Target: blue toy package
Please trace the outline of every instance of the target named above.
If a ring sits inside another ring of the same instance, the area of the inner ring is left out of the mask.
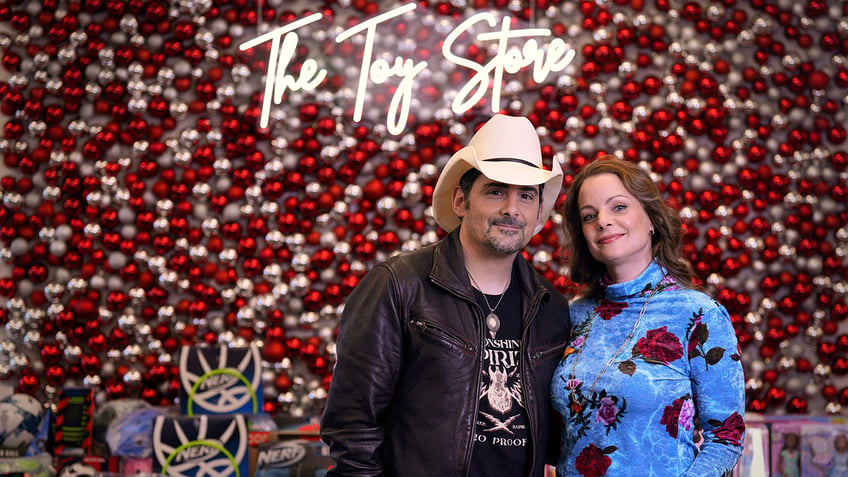
[[[180,414],[191,416],[197,414],[256,414],[262,411],[263,403],[261,373],[261,360],[259,349],[254,345],[242,348],[230,348],[226,346],[184,346],[180,352],[179,365],[180,387]]]
[[[324,477],[334,462],[329,456],[325,445],[319,441],[313,441],[302,439],[288,439],[260,444],[257,450],[254,477]]]
[[[192,477],[208,475],[227,475],[235,477],[245,477],[249,475],[248,440],[247,422],[244,415],[202,415],[190,417],[176,417],[158,416],[154,419],[152,436],[153,442],[153,472],[165,475]]]

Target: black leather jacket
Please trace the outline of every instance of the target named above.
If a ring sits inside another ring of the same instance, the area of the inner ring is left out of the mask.
[[[321,422],[321,434],[337,464],[329,476],[468,476],[482,376],[482,355],[485,333],[484,314],[473,298],[457,230],[438,243],[388,260],[371,270],[349,296],[340,324],[337,341],[338,358]],[[529,422],[533,461],[529,476],[543,476],[545,463],[553,463],[559,451],[559,427],[550,403],[550,379],[561,357],[570,332],[567,301],[518,254],[515,261],[522,293],[523,322],[520,370]]]

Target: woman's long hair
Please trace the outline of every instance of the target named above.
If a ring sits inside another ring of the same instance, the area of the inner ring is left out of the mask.
[[[677,211],[663,200],[658,189],[648,174],[634,163],[618,159],[610,154],[599,158],[588,164],[575,176],[572,184],[568,190],[563,208],[563,225],[566,247],[570,252],[569,268],[572,281],[589,287],[585,295],[596,296],[602,294],[601,279],[608,274],[605,265],[594,258],[591,254],[582,229],[579,210],[578,197],[582,186],[587,178],[601,174],[613,174],[619,178],[629,193],[636,197],[647,214],[654,229],[651,237],[653,257],[682,287],[698,288],[693,282],[694,274],[691,264],[683,258],[682,251],[683,233],[682,224]]]

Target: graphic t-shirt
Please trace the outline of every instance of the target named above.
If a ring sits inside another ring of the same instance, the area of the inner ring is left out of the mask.
[[[476,425],[475,443],[472,457],[471,476],[509,475],[513,476],[526,475],[527,450],[529,445],[529,431],[520,374],[521,303],[518,285],[513,281],[499,306],[494,309],[500,320],[500,327],[493,338],[487,328],[483,364],[483,376],[479,399],[479,409]],[[481,293],[477,290],[476,297],[485,314],[489,311]],[[493,306],[498,302],[499,295],[487,295],[488,303]]]

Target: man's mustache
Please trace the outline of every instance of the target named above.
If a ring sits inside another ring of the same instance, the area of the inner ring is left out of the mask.
[[[503,218],[501,219],[496,219],[490,220],[490,225],[503,226],[517,227],[522,228],[526,226],[526,222],[516,219]]]

